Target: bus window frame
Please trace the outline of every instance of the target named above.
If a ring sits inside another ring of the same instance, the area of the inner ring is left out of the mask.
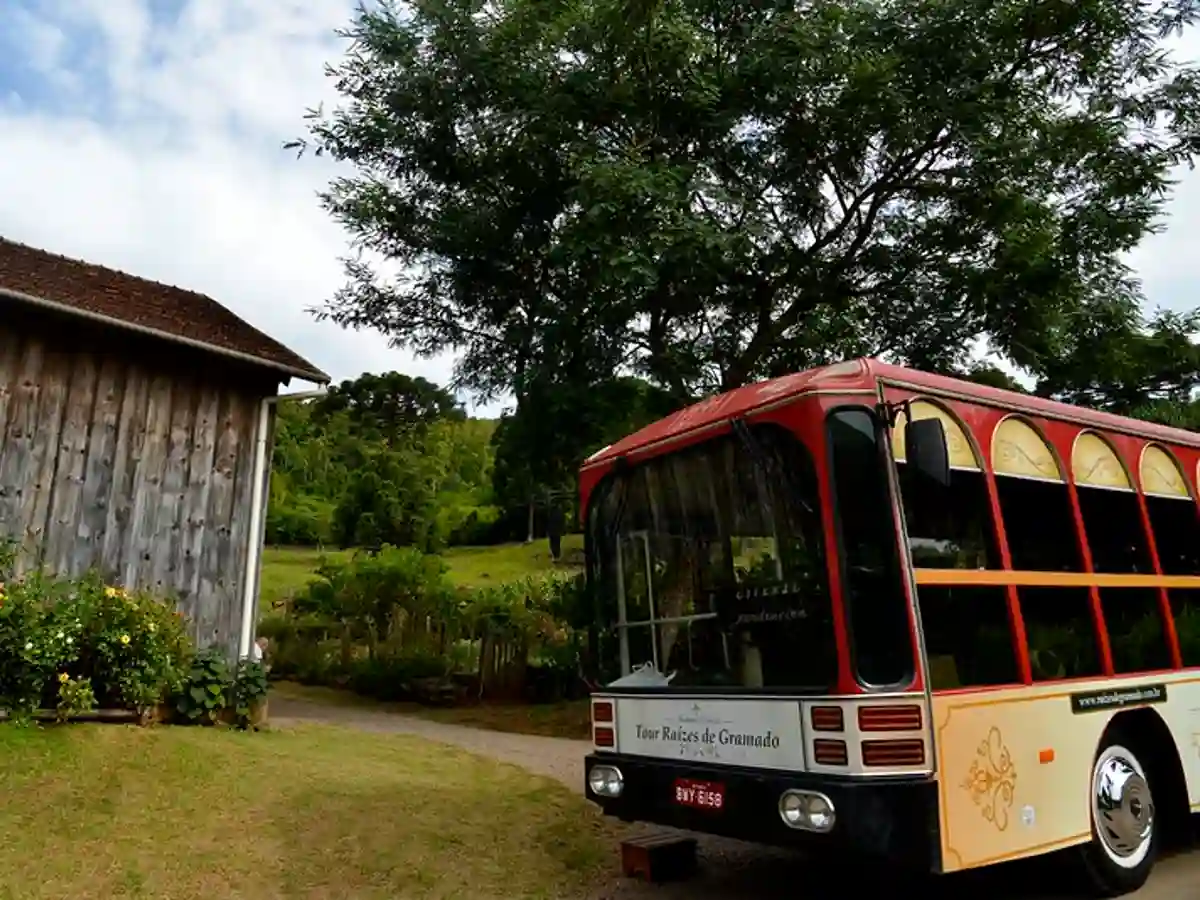
[[[624,593],[624,565],[621,554],[619,533],[613,540],[615,555],[615,618],[608,620],[603,614],[604,604],[592,580],[603,577],[605,563],[601,560],[591,520],[606,500],[608,492],[617,489],[618,479],[667,456],[723,440],[738,441],[730,421],[725,428],[709,432],[702,438],[680,448],[651,454],[632,460],[622,458],[623,462],[604,473],[592,488],[584,514],[585,576],[589,581],[589,591],[593,591],[593,626],[599,631],[610,631],[617,637],[620,678],[635,671],[628,656],[628,636],[631,629],[649,627],[656,662],[657,654],[656,628],[662,624],[686,624],[718,618],[715,612],[695,613],[683,616],[658,618],[651,606],[651,618],[628,621],[628,599]],[[815,686],[762,687],[689,685],[619,686],[620,693],[654,695],[754,697],[801,697],[839,695],[841,664],[839,648],[838,658],[826,689]],[[767,419],[749,421],[750,427],[765,426],[785,432],[808,457],[811,465],[815,500],[822,505],[823,473],[820,466],[822,448],[811,446],[792,424]],[[825,599],[829,605],[832,639],[837,641],[840,622],[834,583],[828,577],[831,550],[828,544],[828,536],[822,526],[819,537],[822,543],[822,567],[826,574],[824,587]],[[625,537],[643,536],[647,532],[640,530],[623,533]]]
[[[836,553],[837,595],[835,601],[841,603],[842,625],[849,650],[848,664],[855,683],[868,693],[905,692],[921,688],[924,684],[925,672],[924,646],[914,603],[915,589],[910,559],[904,559],[908,549],[907,534],[900,529],[896,510],[901,509],[890,443],[892,430],[881,420],[875,407],[862,403],[837,403],[824,410],[821,432],[824,448],[825,475],[832,532],[829,543]],[[829,424],[836,415],[848,411],[865,412],[875,425],[878,461],[887,486],[888,500],[887,510],[892,524],[895,571],[898,591],[904,603],[909,657],[906,677],[890,683],[873,683],[862,677],[858,664],[858,641],[853,619],[852,602],[848,588],[848,571],[843,534],[843,520],[835,476],[834,447],[829,435]]]
[[[900,466],[907,464],[896,457],[890,433],[886,449],[889,466],[889,478],[900,536],[901,562],[910,599],[919,667],[927,696],[937,696],[1010,689],[1033,685],[1026,630],[1016,588],[1012,585],[1001,585],[1008,621],[1008,631],[1016,674],[1015,680],[997,684],[973,685],[936,689],[932,686],[925,626],[915,565],[912,556],[911,537],[900,478]],[[935,408],[952,420],[969,446],[982,483],[986,507],[986,516],[998,564],[992,571],[1012,571],[1008,539],[1000,509],[996,477],[989,455],[984,453],[978,436],[972,426],[946,398],[936,395],[904,392],[898,396],[905,404],[925,404]],[[887,402],[889,394],[880,394]]]

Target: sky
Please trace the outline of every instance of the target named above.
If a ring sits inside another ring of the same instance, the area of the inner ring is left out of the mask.
[[[0,236],[208,294],[325,370],[335,381],[393,369],[444,383],[450,379],[452,359],[419,360],[391,348],[378,333],[347,331],[310,315],[343,284],[340,258],[348,249],[346,236],[321,208],[315,194],[330,181],[334,163],[285,151],[281,144],[304,133],[304,110],[338,99],[322,67],[340,56],[345,46],[334,31],[352,20],[355,0],[0,0]],[[1152,307],[1183,309],[1200,304],[1200,269],[1191,258],[1200,220],[1200,172],[1181,173],[1164,232],[1146,241],[1131,258]],[[1178,41],[1181,57],[1200,57],[1200,34]],[[494,415],[500,408],[494,404],[477,412]]]

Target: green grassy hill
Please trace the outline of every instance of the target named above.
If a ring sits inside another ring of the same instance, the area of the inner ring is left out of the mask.
[[[518,543],[483,547],[452,547],[442,554],[449,568],[450,577],[458,586],[473,587],[502,584],[529,576],[554,572],[573,572],[581,569],[583,541],[582,535],[567,535],[563,542],[563,561],[556,564],[550,555],[546,540],[541,539],[529,544]],[[267,547],[264,552],[261,585],[261,608],[265,610],[303,589],[314,573],[323,555],[331,561],[348,559],[354,551],[310,548]]]

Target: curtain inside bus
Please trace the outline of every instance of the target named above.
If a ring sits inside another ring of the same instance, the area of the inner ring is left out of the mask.
[[[816,474],[810,453],[789,431],[773,426],[758,426],[671,454],[664,455],[608,477],[595,493],[588,521],[591,568],[606,619],[617,628],[624,670],[648,664],[672,676],[673,688],[828,690],[837,675],[830,597],[827,589]]]

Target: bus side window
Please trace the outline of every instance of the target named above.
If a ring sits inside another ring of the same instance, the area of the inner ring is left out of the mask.
[[[1137,497],[1134,491],[1083,485],[1076,488],[1094,571],[1098,573],[1152,574],[1154,570]],[[1171,668],[1171,662],[1157,588],[1100,588],[1099,592],[1112,653],[1114,671],[1119,674]]]
[[[1014,570],[1049,572],[1083,572],[1082,555],[1066,482],[1002,474],[996,474],[997,492]],[[1018,595],[1025,624],[1033,676],[1037,680],[1085,677],[1102,673],[1088,589],[1063,587],[1019,587]]]
[[[938,690],[1017,683],[1019,679],[1004,587],[922,585],[917,591],[932,689]],[[951,469],[951,484],[947,489],[912,476],[904,462],[896,461],[911,556],[914,568],[999,569],[1000,563],[985,479],[982,471],[959,467]]]
[[[1190,496],[1158,496],[1147,493],[1146,502],[1160,562],[1164,575],[1200,576],[1200,529],[1195,502]],[[1184,667],[1200,667],[1200,590],[1192,588],[1173,588],[1168,591]]]

